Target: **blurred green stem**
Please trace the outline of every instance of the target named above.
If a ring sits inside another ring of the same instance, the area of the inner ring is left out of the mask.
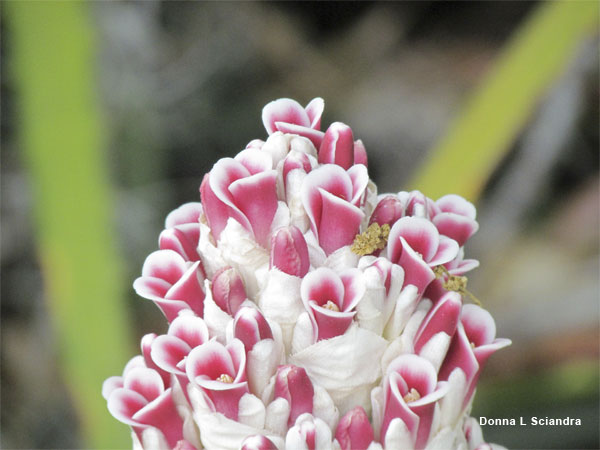
[[[595,1],[554,1],[540,4],[530,17],[515,34],[488,75],[466,104],[463,112],[458,117],[447,133],[432,150],[425,164],[409,185],[411,189],[419,189],[432,198],[437,198],[448,192],[459,194],[472,201],[476,201],[489,178],[531,115],[541,97],[574,56],[577,46],[584,39],[592,36],[598,23],[599,3]]]
[[[106,161],[102,152],[105,146],[95,82],[95,46],[88,4],[83,2],[5,2],[6,7],[14,78],[16,82],[23,156],[32,188],[36,232],[52,322],[58,341],[60,363],[80,418],[86,446],[102,448],[131,447],[127,428],[112,418],[101,395],[102,381],[109,376],[120,374],[128,356],[133,353],[124,313],[122,267],[115,243]]]

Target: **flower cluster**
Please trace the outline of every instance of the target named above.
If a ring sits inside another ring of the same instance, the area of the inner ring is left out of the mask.
[[[130,360],[122,374],[105,381],[102,392],[114,417],[131,426],[135,449],[346,449],[486,449],[478,423],[468,416],[477,381],[488,357],[511,341],[496,338],[494,318],[480,306],[468,302],[465,273],[478,266],[478,261],[465,258],[464,245],[477,230],[475,206],[458,196],[448,195],[434,201],[418,191],[379,195],[368,175],[366,150],[347,125],[337,122],[320,132],[323,99],[315,98],[305,107],[287,98],[266,104],[261,118],[269,135],[266,141],[254,140],[233,158],[223,158],[205,175],[200,187],[200,203],[187,203],[169,214],[159,240],[159,249],[148,256],[134,287],[139,295],[156,303],[169,323],[167,334],[143,336],[140,355]]]

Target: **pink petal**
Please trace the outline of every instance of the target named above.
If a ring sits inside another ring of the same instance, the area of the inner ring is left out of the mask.
[[[344,294],[344,285],[339,276],[331,269],[325,267],[321,267],[308,273],[301,282],[301,297],[307,310],[309,301],[313,301],[318,305],[324,305],[329,299],[339,305],[343,302]]]
[[[450,337],[454,335],[458,322],[462,304],[460,293],[452,292],[448,292],[445,296],[441,298],[433,308],[427,314],[415,336],[414,347],[415,353],[419,353],[424,345],[435,335],[440,332],[444,332]]]
[[[150,254],[145,260],[142,271],[142,277],[152,277],[164,280],[171,284],[175,284],[187,270],[187,266],[185,260],[177,253],[171,250],[159,250]]]
[[[455,213],[456,214],[461,215],[470,219],[475,220],[476,216],[476,209],[474,205],[465,199],[460,196],[454,194],[450,194],[440,198],[435,202],[438,208],[443,212]]]
[[[409,409],[403,399],[405,394],[406,384],[400,375],[393,372],[388,375],[384,382],[384,408],[380,436],[380,441],[385,443],[385,437],[389,426],[392,420],[396,418],[400,418],[404,422],[414,441],[416,439],[419,422],[419,417]]]
[[[448,238],[444,236],[439,236],[439,245],[436,253],[428,262],[431,267],[439,265],[444,264],[456,258],[459,252],[459,246],[457,242],[452,239]]]
[[[269,170],[234,182],[229,186],[229,190],[233,196],[236,206],[242,211],[250,226],[258,243],[266,247],[269,241],[270,229],[278,204],[276,189],[276,170]]]
[[[159,248],[162,250],[173,250],[179,254],[187,261],[198,261],[200,257],[197,250],[200,234],[200,228],[198,224],[189,224],[185,225],[181,225],[175,228],[164,229],[159,236]]]
[[[170,373],[174,373],[182,376],[185,373],[177,366],[189,353],[192,349],[192,347],[182,340],[174,336],[166,335],[161,335],[155,339],[152,346],[151,353],[152,358],[160,368]]]
[[[374,439],[374,432],[367,415],[365,411],[361,406],[357,406],[345,414],[338,423],[335,436],[341,447],[341,450],[366,449]]]
[[[466,242],[478,229],[478,223],[470,218],[460,215],[452,213],[444,213],[439,214],[433,219],[433,223],[441,234],[457,241],[459,246],[463,246]]]
[[[305,138],[309,139],[315,147],[315,148],[319,148],[324,136],[323,132],[312,128],[290,123],[284,122],[276,122],[275,125],[278,131],[288,134],[295,134]]]
[[[395,223],[390,231],[389,242],[396,242],[401,236],[415,252],[419,253],[426,262],[430,261],[435,255],[437,251],[439,243],[439,233],[433,224],[427,219],[416,217],[403,217]]]
[[[140,425],[138,422],[133,420],[132,418],[135,413],[149,403],[144,396],[139,393],[123,388],[117,388],[109,396],[107,404],[109,411],[115,418],[123,423],[130,425]]]
[[[430,283],[435,279],[435,275],[428,263],[425,262],[421,256],[412,249],[404,239],[403,237],[400,237],[400,247],[402,251],[398,263],[402,268],[405,274],[403,287],[410,284],[416,286],[419,293],[422,294]],[[396,250],[392,246],[392,251]]]
[[[361,139],[354,141],[354,164],[361,164],[368,168],[368,162],[367,153],[363,143]]]
[[[213,298],[216,304],[225,312],[233,316],[238,310],[240,306],[245,300],[247,296],[243,282],[239,274],[235,269],[229,267],[225,267],[218,270],[213,277],[212,284],[212,288]]]
[[[128,372],[124,379],[124,388],[138,393],[144,396],[148,403],[150,402],[159,396],[164,391],[164,387],[162,379],[159,374],[155,370],[147,368],[136,368]]]
[[[437,375],[434,366],[426,359],[413,354],[403,354],[392,361],[389,365],[387,370],[388,374],[395,373],[399,374],[407,385],[407,392],[401,391],[402,397],[413,388],[417,390],[422,398],[434,391],[437,383]]]
[[[272,238],[271,243],[270,268],[276,267],[283,272],[293,276],[302,277],[309,271],[310,263],[307,244],[301,231],[296,226],[291,226],[278,229]]]
[[[332,338],[338,336],[343,335],[352,323],[353,318],[356,312],[340,312],[332,311],[326,308],[317,305],[315,302],[311,302],[310,307],[310,311],[318,332],[317,339],[318,341]]]
[[[305,108],[305,110],[310,121],[310,127],[316,130],[320,130],[320,124],[321,118],[324,108],[324,100],[319,97],[312,99],[309,103]]]
[[[236,374],[236,369],[229,353],[225,347],[216,341],[212,340],[197,347],[190,352],[187,359],[186,370],[188,377],[191,381],[195,381],[198,376],[208,380],[217,380],[221,375],[225,374],[235,378]]]
[[[158,398],[134,414],[133,419],[141,423],[157,428],[162,432],[171,448],[175,447],[178,441],[183,440],[183,421],[179,415],[171,394],[171,389],[168,389]]]
[[[164,388],[168,388],[171,384],[171,378],[169,373],[162,369],[156,364],[152,358],[151,353],[151,348],[154,341],[156,340],[157,336],[154,332],[144,335],[141,341],[141,348],[143,357],[146,367],[154,370],[160,375],[163,382]]]
[[[123,377],[119,376],[111,376],[103,382],[102,391],[102,395],[107,401],[111,393],[115,390],[119,388],[123,388]]]
[[[306,127],[311,127],[311,121],[305,109],[298,103],[294,100],[286,98],[282,98],[269,103],[263,108],[262,115],[262,121],[269,135],[276,131],[275,122],[283,122],[300,125]],[[316,109],[316,103],[312,109],[312,110]]]
[[[250,231],[252,230],[251,226],[247,218],[240,210],[235,198],[235,194],[231,190],[231,185],[235,182],[251,176],[249,171],[240,163],[230,158],[222,158],[214,165],[209,178],[210,186],[215,196],[229,208],[227,211],[228,216],[233,218],[239,222],[243,227]],[[208,218],[210,219],[209,210],[209,206],[203,200],[203,204]],[[208,221],[212,229],[212,222]]]
[[[438,374],[439,380],[448,380],[452,372],[457,368],[464,372],[468,386],[478,371],[479,365],[475,357],[468,339],[461,324],[459,323],[457,330],[452,340],[446,356]]]
[[[203,316],[205,295],[201,281],[201,274],[199,270],[199,262],[197,262],[192,265],[170,289],[165,296],[165,300],[177,300],[182,301],[195,313],[199,316]]]
[[[271,157],[268,153],[255,148],[251,148],[249,149],[245,149],[236,155],[234,159],[243,165],[248,171],[252,175],[269,170],[273,169],[273,162]]]
[[[352,182],[353,190],[353,195],[351,201],[352,204],[356,206],[361,206],[364,202],[365,194],[367,186],[369,181],[369,177],[368,172],[365,166],[361,165],[355,165],[346,171]]]
[[[264,339],[273,339],[272,331],[265,318],[259,310],[251,307],[243,307],[238,312],[235,318],[233,327],[234,331],[234,337],[240,340],[244,345],[245,351],[250,352],[256,343]]]
[[[165,228],[172,228],[179,225],[190,224],[199,224],[199,218],[203,212],[202,206],[200,202],[190,202],[182,205],[168,214],[165,220]]]
[[[376,223],[380,225],[388,224],[390,227],[399,219],[403,216],[404,207],[401,201],[396,196],[388,195],[380,199],[369,220],[369,224]]]
[[[176,337],[187,343],[191,349],[208,341],[209,337],[208,329],[203,319],[189,314],[182,314],[175,319],[169,326],[168,335]]]
[[[283,179],[287,180],[288,173],[292,170],[300,169],[307,173],[311,171],[311,164],[307,154],[298,152],[292,152],[285,158],[283,166]]]
[[[470,304],[465,304],[462,310],[460,320],[470,341],[477,347],[491,343],[494,339],[496,335],[496,327],[494,319],[488,311],[476,305]]]
[[[340,122],[334,122],[329,127],[326,132],[319,149],[318,158],[319,163],[324,164],[335,164],[347,170],[354,165],[354,140],[352,131],[350,127]]]
[[[291,365],[278,366],[275,378],[274,399],[281,397],[285,399],[290,406],[290,414],[288,420],[288,426],[292,426],[300,415],[304,413],[313,413],[313,404],[314,390],[313,385],[304,368]]]
[[[327,255],[344,246],[352,244],[356,235],[360,232],[360,225],[364,215],[363,211],[357,207],[345,201],[322,189],[318,189],[321,195],[321,217],[319,221],[318,236],[319,243]]]
[[[211,187],[210,180],[210,172],[204,176],[204,177],[200,187],[200,192],[202,203],[204,206],[205,215],[208,223],[211,229],[211,232],[217,242],[222,231],[226,226],[230,213],[231,208],[218,198]]]

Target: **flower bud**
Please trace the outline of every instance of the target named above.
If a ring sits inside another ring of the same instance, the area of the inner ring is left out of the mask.
[[[274,398],[283,398],[287,400],[290,406],[290,414],[288,420],[288,426],[293,425],[298,417],[304,413],[313,413],[313,404],[314,390],[313,385],[304,368],[291,365],[285,365],[279,367],[276,374],[274,396]]]
[[[376,223],[381,226],[387,224],[391,226],[399,219],[403,216],[404,211],[404,207],[401,201],[396,196],[388,195],[379,201],[373,212],[369,221],[369,224]]]
[[[256,343],[264,339],[273,339],[272,331],[268,323],[265,318],[259,310],[251,307],[243,307],[238,312],[235,318],[233,327],[234,331],[234,337],[240,340],[244,345],[246,352],[250,352]]]
[[[244,285],[240,276],[236,270],[230,267],[226,267],[217,271],[214,275],[212,281],[212,288],[213,298],[216,304],[225,312],[231,315],[235,315],[242,303],[247,297]]]
[[[369,446],[374,439],[374,432],[367,415],[365,411],[361,406],[357,406],[344,415],[340,420],[337,426],[335,437],[338,441],[342,450],[365,449]]]
[[[310,265],[308,250],[307,244],[301,231],[295,226],[281,228],[273,235],[271,243],[271,250],[270,267],[276,267],[284,273],[302,278],[308,272]]]
[[[340,122],[334,122],[328,128],[319,149],[318,160],[320,164],[336,164],[347,170],[354,165],[354,141],[352,131],[350,127]]]

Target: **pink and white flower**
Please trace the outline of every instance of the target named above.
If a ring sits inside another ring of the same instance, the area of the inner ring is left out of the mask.
[[[202,287],[203,275],[199,260],[194,263],[187,263],[180,254],[172,250],[159,250],[150,254],[145,260],[141,277],[135,280],[134,288],[139,295],[155,302],[165,315],[170,323],[180,311],[189,309],[199,316],[203,316],[205,292]]]
[[[397,429],[398,425],[394,425],[394,432],[399,434],[393,438],[417,449],[424,448],[431,434],[436,404],[446,393],[448,388],[446,383],[437,381],[436,370],[430,362],[416,355],[407,354],[400,356],[390,363],[383,384],[383,406],[381,413],[380,441],[385,442],[387,447],[388,434],[394,421],[400,419],[402,426]]]
[[[110,412],[133,429],[134,448],[243,450],[352,449],[378,450],[495,447],[484,443],[479,426],[468,415],[479,376],[489,356],[511,342],[497,337],[492,315],[478,306],[462,304],[466,278],[458,278],[479,264],[466,256],[465,244],[477,230],[475,206],[457,195],[446,195],[435,201],[418,191],[379,195],[368,174],[366,150],[349,126],[337,121],[320,132],[323,100],[317,97],[304,107],[292,99],[279,99],[265,106],[262,118],[269,138],[253,140],[233,158],[221,158],[200,184],[201,203],[189,202],[167,215],[158,250],[150,254],[134,287],[138,294],[157,303],[170,324],[166,334],[147,333],[141,340],[141,354],[129,361],[122,375],[106,379],[102,390]]]
[[[355,165],[346,171],[337,165],[326,164],[310,172],[303,181],[302,188],[302,198],[305,209],[310,221],[311,230],[324,252],[328,255],[343,246],[350,245],[359,231],[361,223],[365,214],[360,208],[365,200],[368,177],[366,167],[362,165]]]
[[[435,278],[432,268],[452,261],[458,255],[459,247],[456,241],[440,235],[436,227],[429,220],[419,217],[402,217],[392,227],[389,235],[387,256],[393,262],[399,264],[405,271],[405,285],[411,284],[417,287],[421,294]]]
[[[324,101],[320,98],[315,98],[304,108],[294,100],[290,99],[279,99],[271,102],[263,108],[262,117],[263,124],[269,135],[273,134],[276,130],[285,133],[296,134],[307,138],[311,140],[317,149],[320,146],[324,133],[320,131],[320,124],[321,118],[324,108]]]
[[[248,392],[248,384],[246,380],[246,356],[243,343],[236,338],[231,343],[225,346],[214,340],[205,343],[193,349],[187,357],[186,370],[190,383],[200,388],[208,403],[214,411],[222,414],[232,420],[238,420],[239,404],[241,397]]]

